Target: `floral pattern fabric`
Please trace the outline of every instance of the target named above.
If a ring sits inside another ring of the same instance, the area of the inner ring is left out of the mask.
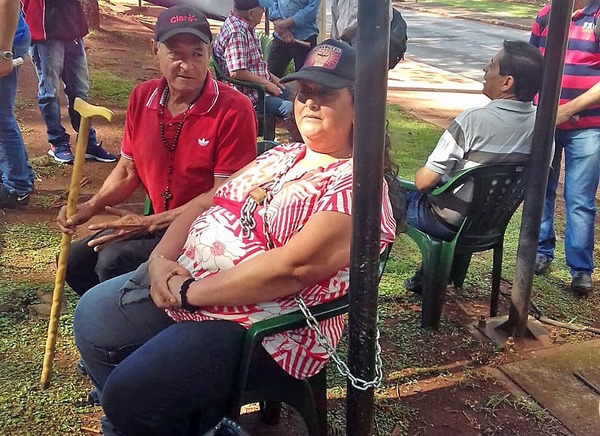
[[[284,245],[293,235],[299,231],[312,215],[322,211],[334,211],[350,215],[352,202],[352,160],[340,160],[317,170],[307,171],[299,170],[295,165],[304,155],[306,150],[304,144],[291,144],[280,146],[260,156],[255,167],[221,186],[215,194],[214,205],[195,220],[191,227],[181,255],[178,261],[196,278],[200,279],[232,267],[267,250],[267,240],[263,232],[264,207],[259,206],[254,213],[256,227],[245,237],[239,220],[241,207],[248,194],[255,188],[273,180],[275,174],[284,172],[282,180],[283,188],[274,195],[266,209],[271,237],[276,247]],[[317,343],[314,332],[306,327],[294,331],[278,334],[265,338],[263,346],[283,369],[296,378],[305,378],[316,374],[326,362],[328,357],[324,349]],[[247,328],[255,322],[298,310],[292,294],[274,301],[240,306],[221,306],[205,307],[193,313],[180,309],[166,310],[175,321],[229,320],[240,324]],[[339,298],[349,291],[349,266],[327,279],[304,289],[299,293],[309,307]],[[384,183],[381,231],[381,251],[394,240],[395,224],[387,194],[387,187]],[[320,322],[321,329],[335,347],[339,341],[343,328],[343,316]]]

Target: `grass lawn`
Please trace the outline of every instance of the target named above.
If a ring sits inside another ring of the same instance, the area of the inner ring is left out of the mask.
[[[419,0],[419,4],[441,4],[455,8],[459,8],[488,13],[506,17],[523,18],[535,18],[541,7],[540,5],[526,3],[505,1],[483,0]]]
[[[27,307],[52,292],[55,255],[58,250],[60,237],[52,222],[42,221],[32,224],[1,224],[0,239],[3,250],[0,254],[0,427],[0,433],[10,435],[61,435],[82,434],[81,426],[96,427],[100,409],[86,406],[85,401],[90,384],[74,371],[78,356],[72,338],[72,316],[76,301],[74,293],[67,290],[67,311],[60,319],[60,331],[51,389],[40,391],[39,382],[47,325],[47,321],[30,317]],[[494,421],[504,414],[511,413],[549,434],[558,434],[555,421],[544,411],[530,401],[515,397],[502,391],[490,378],[474,370],[479,367],[505,359],[504,353],[493,345],[475,340],[456,317],[445,316],[439,333],[419,329],[419,300],[404,291],[402,283],[414,270],[420,259],[416,245],[402,234],[396,243],[380,287],[380,323],[385,377],[383,386],[376,391],[376,430],[378,434],[413,434],[410,426],[421,419],[424,409],[398,397],[424,379],[432,378],[439,382],[451,380],[456,389],[483,389],[475,398],[451,407],[467,407],[479,417],[480,431],[501,425]],[[441,133],[439,129],[415,119],[396,107],[391,105],[388,110],[394,155],[402,177],[411,178],[415,171],[425,160]],[[563,321],[598,322],[598,315],[594,309],[598,299],[577,300],[562,291],[561,287],[569,279],[560,245],[556,261],[550,275],[534,278],[534,299],[546,314]],[[460,301],[485,300],[490,292],[491,252],[475,256],[463,289],[454,298]],[[329,373],[331,421],[335,426],[342,427],[346,382],[331,369]],[[521,213],[517,213],[508,229],[503,277],[512,279]],[[108,100],[112,98],[122,102],[121,92],[113,96],[101,95]],[[448,369],[461,362],[459,375]],[[558,229],[563,227],[562,217],[557,217]],[[340,353],[345,355],[345,345],[341,344]],[[572,335],[572,340],[581,340],[582,336]],[[119,81],[114,77],[108,77],[108,81]]]

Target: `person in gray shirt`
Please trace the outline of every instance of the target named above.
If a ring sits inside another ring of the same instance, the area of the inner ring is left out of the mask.
[[[484,107],[469,109],[459,114],[443,134],[425,164],[415,173],[415,185],[418,191],[408,191],[407,196],[407,224],[439,239],[451,240],[458,230],[471,200],[472,186],[466,184],[457,190],[437,196],[427,195],[432,189],[450,179],[460,171],[480,165],[509,162],[527,162],[531,150],[536,111],[533,101],[541,86],[543,70],[543,57],[533,45],[523,41],[504,41],[503,47],[483,69],[485,73],[482,93],[493,100]],[[415,292],[420,292],[421,268],[413,277],[405,281],[405,288]]]

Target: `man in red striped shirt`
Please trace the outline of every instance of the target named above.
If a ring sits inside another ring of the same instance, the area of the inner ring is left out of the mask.
[[[536,259],[535,272],[539,275],[548,269],[553,258],[556,240],[554,229],[554,218],[555,198],[562,157],[564,152],[565,166],[564,194],[566,213],[565,246],[566,261],[572,274],[571,290],[578,295],[591,293],[593,286],[591,278],[593,263],[595,206],[594,202],[600,174],[600,85],[596,86],[600,81],[600,46],[596,30],[596,22],[600,12],[600,0],[575,0],[569,31],[555,137],[556,150],[548,181]],[[530,41],[544,54],[548,30],[549,4],[540,11],[533,25]]]

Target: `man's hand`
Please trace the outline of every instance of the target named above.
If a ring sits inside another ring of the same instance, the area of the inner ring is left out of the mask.
[[[153,300],[157,307],[164,309],[180,307],[181,303],[179,294],[179,290],[183,281],[190,277],[189,272],[182,266],[178,262],[161,257],[156,257],[149,262],[148,269],[151,284],[150,291]]]
[[[278,33],[279,38],[284,42],[287,43],[293,43],[294,41],[294,37],[293,33],[289,30],[284,30]]]
[[[268,84],[265,84],[265,91],[272,95],[277,96],[281,93],[282,89],[280,84],[279,87],[277,84],[273,82],[269,82]]]
[[[3,58],[0,58],[0,78],[4,77],[10,74],[13,70],[13,65],[12,60],[8,60]]]
[[[289,18],[282,20],[276,20],[272,23],[274,23],[274,31],[281,35],[282,32],[289,32],[291,27],[294,23],[293,18],[289,17]]]
[[[67,234],[73,234],[77,226],[86,222],[95,214],[91,207],[88,203],[84,203],[77,206],[75,214],[68,218],[66,217],[67,211],[67,206],[62,206],[59,212],[57,219],[57,225],[61,231]]]
[[[145,216],[132,213],[129,211],[108,206],[104,208],[107,212],[120,218],[114,221],[105,222],[97,224],[91,224],[88,228],[95,231],[106,230],[113,230],[113,232],[92,240],[88,242],[88,246],[92,247],[96,251],[100,251],[107,244],[113,242],[127,239],[139,236],[153,232],[156,228],[153,224],[152,216]]]
[[[357,25],[352,25],[354,26],[350,26],[345,29],[344,30],[340,36],[340,40],[341,40],[349,44],[350,44],[352,39],[354,38],[357,33]]]
[[[577,122],[579,119],[579,115],[574,113],[571,109],[569,103],[567,103],[558,106],[557,116],[556,121],[556,126],[566,122]]]

